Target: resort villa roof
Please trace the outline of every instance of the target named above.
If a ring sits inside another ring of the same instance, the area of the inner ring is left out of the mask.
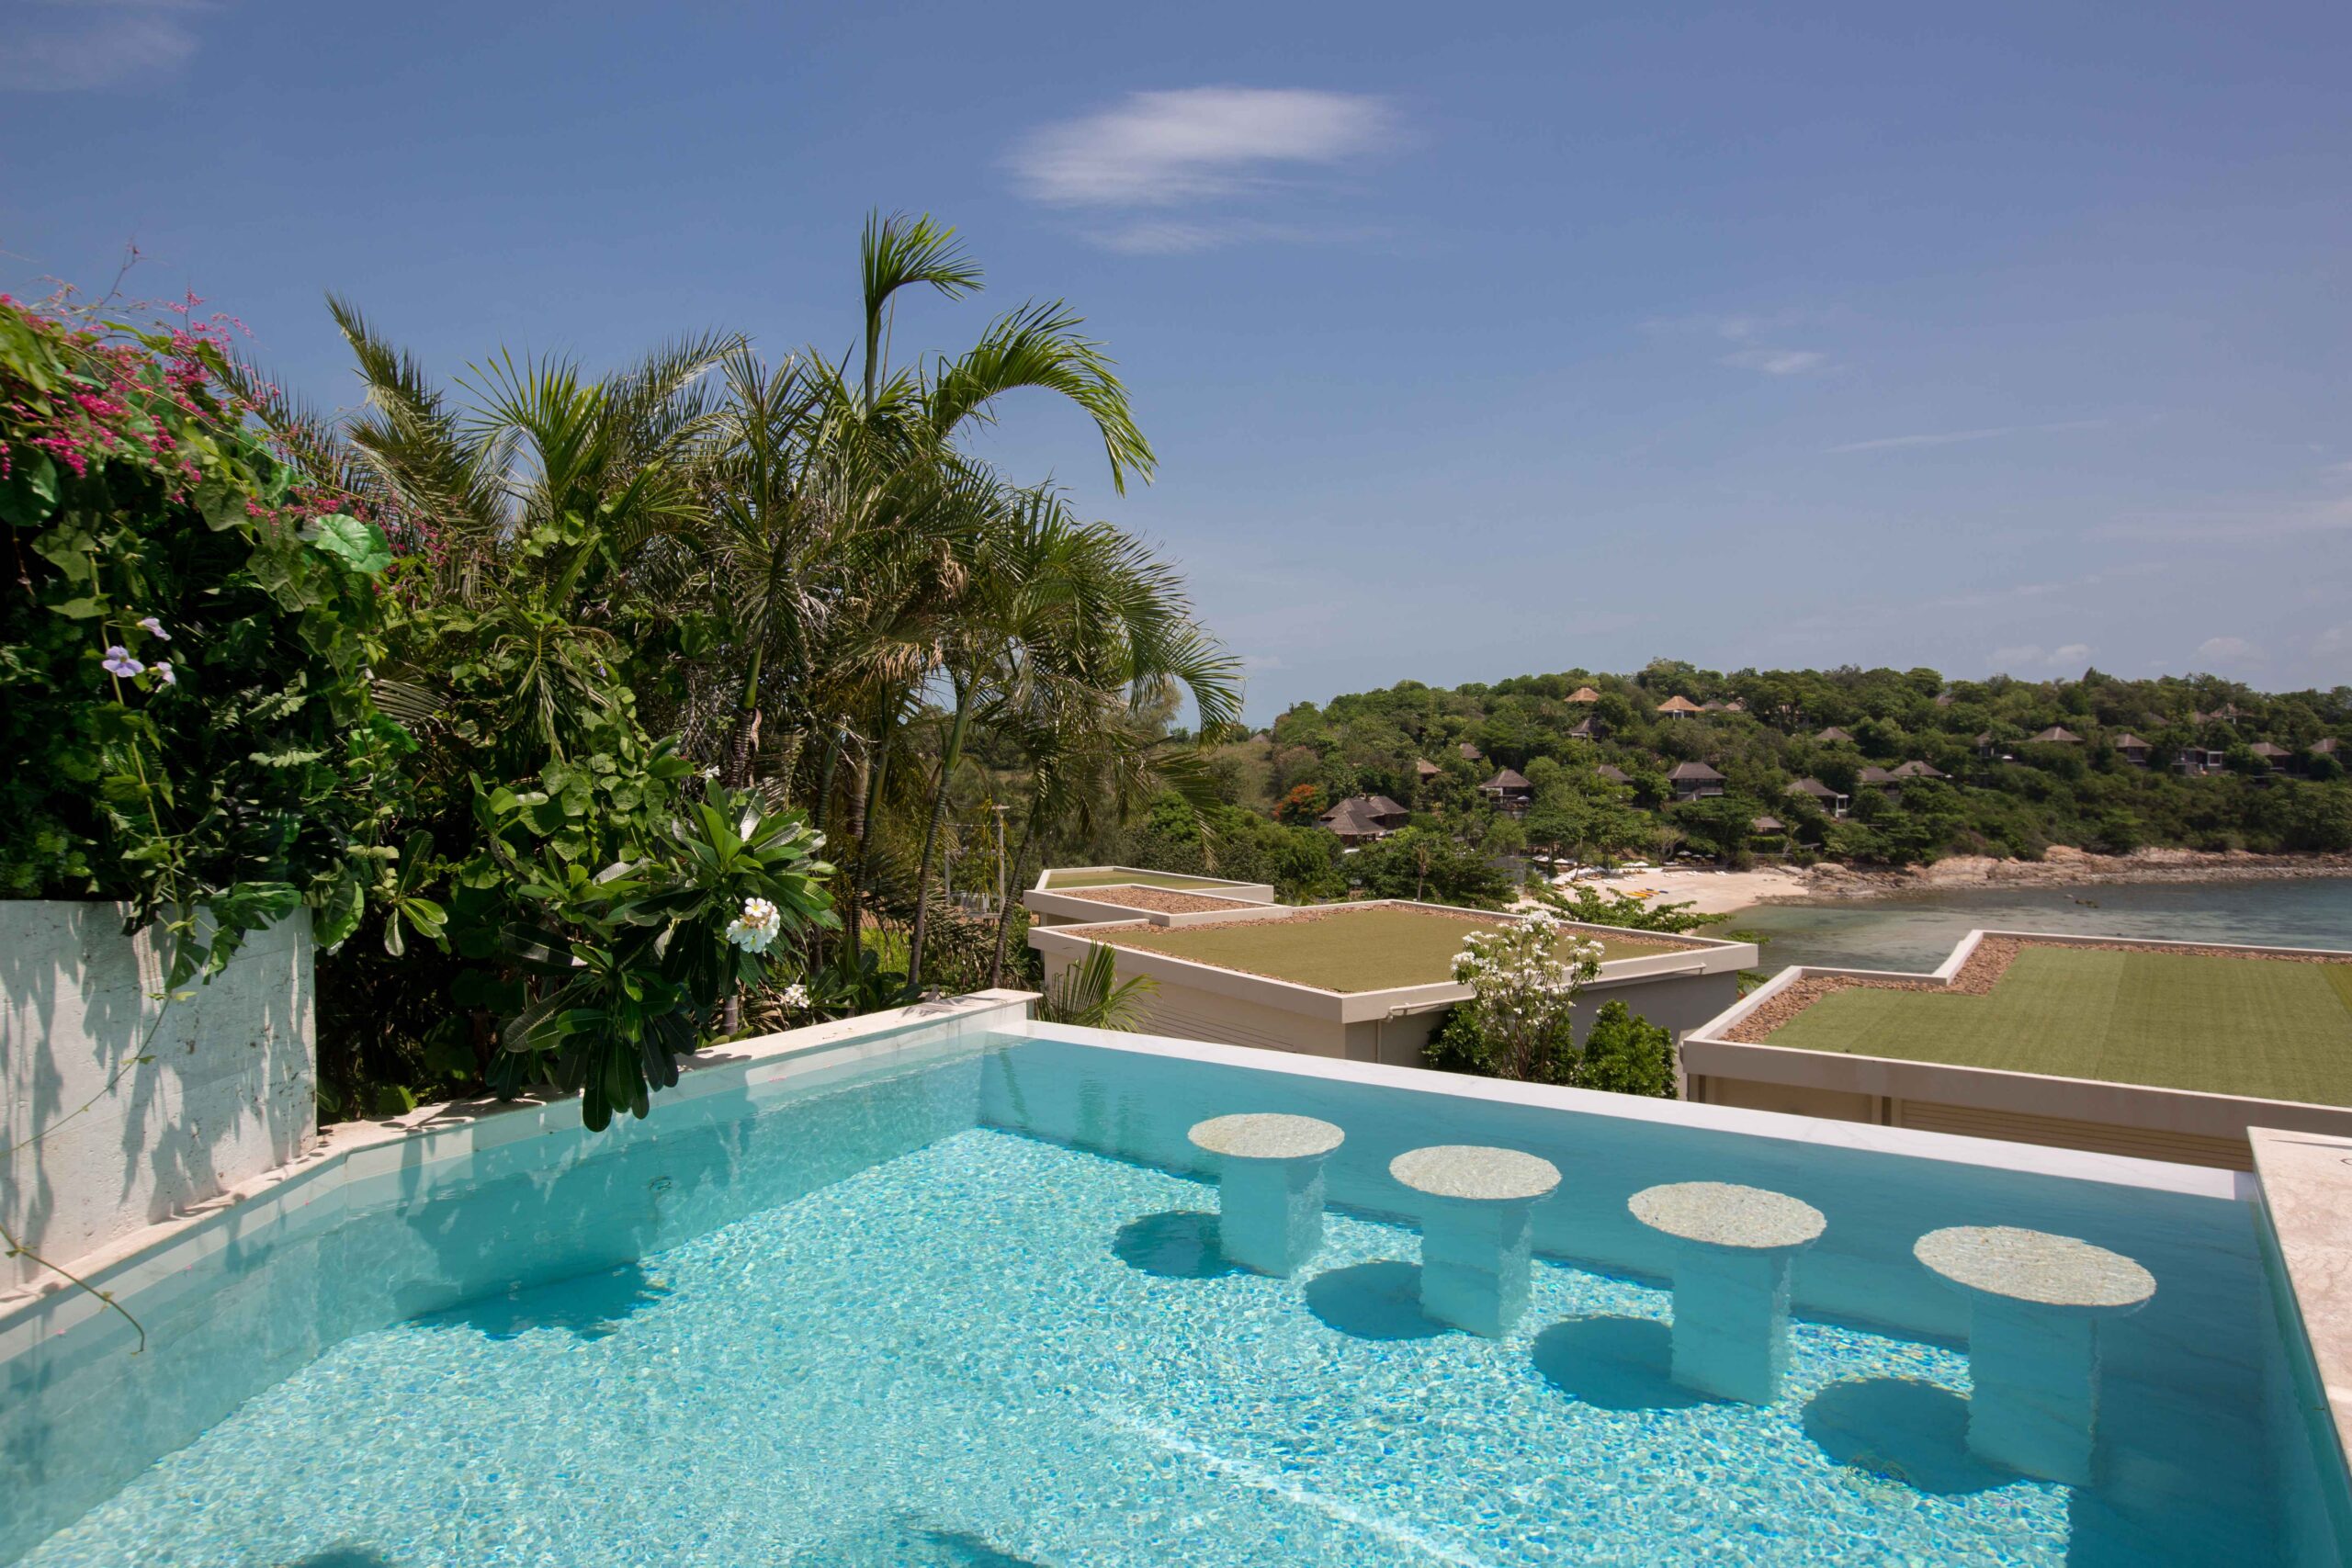
[[[1484,754],[1475,744],[1468,741],[1459,742],[1457,750],[1460,756],[1469,761],[1484,761]]]
[[[1949,776],[1924,761],[1914,760],[1903,762],[1892,771],[1891,776],[1897,779],[1923,778],[1928,779],[1943,779]]]
[[[1815,741],[1825,743],[1853,743],[1853,738],[1850,734],[1839,728],[1833,726],[1823,728],[1813,737]]]
[[[1587,684],[1580,687],[1566,698],[1566,702],[1579,704],[1592,704],[1600,701],[1600,693]]]
[[[2124,731],[2114,738],[2112,744],[2117,750],[2125,752],[2149,750],[2151,747],[2149,742],[2129,731]]]
[[[1706,763],[1700,761],[1685,761],[1677,764],[1668,772],[1667,777],[1670,783],[1720,783],[1725,776]]]
[[[2267,740],[2254,743],[2248,749],[2253,755],[2270,761],[2286,759],[2293,754],[2290,750]]]
[[[1590,740],[1596,739],[1598,734],[1593,720],[1589,717],[1581,720],[1566,732],[1569,739]]]
[[[1675,694],[1657,705],[1656,712],[1675,716],[1686,716],[1702,712],[1701,706],[1685,696]]]
[[[1482,791],[1492,794],[1517,793],[1530,793],[1533,787],[1531,781],[1513,769],[1505,767],[1498,770],[1495,775],[1479,786]]]
[[[2307,750],[2312,755],[2335,755],[2339,750],[2339,742],[2335,737],[2327,737],[2313,742]]]
[[[1858,781],[1864,784],[1884,784],[1894,782],[1895,776],[1891,771],[1878,765],[1869,765],[1859,771]]]
[[[1318,820],[1324,828],[1344,840],[1370,839],[1383,837],[1394,830],[1405,815],[1403,808],[1388,802],[1394,810],[1384,812],[1379,807],[1380,797],[1357,796],[1343,800],[1322,814]]]
[[[1125,925],[1089,929],[1084,934],[1099,942],[1326,991],[1354,993],[1449,983],[1464,938],[1476,931],[1502,929],[1504,918],[1424,905],[1385,903],[1303,907],[1286,919],[1172,927]],[[1562,939],[1600,937],[1603,964],[1690,950],[1687,942],[1632,931],[1600,931],[1597,929],[1570,930]]]
[[[1036,886],[1041,890],[1060,891],[1123,886],[1247,897],[1249,889],[1262,889],[1264,886],[1215,877],[1125,867],[1051,868],[1043,873]]]
[[[1415,772],[1419,777],[1427,778],[1437,776],[1442,773],[1442,769],[1436,764],[1425,758],[1417,758],[1415,763]]]
[[[1619,784],[1630,784],[1632,781],[1629,775],[1612,764],[1601,763],[1597,766],[1595,771],[1598,775],[1607,782]]]
[[[1701,711],[1713,713],[1743,713],[1747,711],[1744,700],[1736,698],[1728,701],[1712,699],[1701,705]]]
[[[1786,825],[1778,818],[1768,814],[1753,818],[1751,824],[1751,832],[1765,835],[1781,833],[1786,831]]]
[[[1916,976],[1804,975],[1727,1031],[1729,1038],[1774,1047],[2352,1108],[2352,953],[2217,947],[1982,932],[1940,985]]]
[[[2035,743],[2074,744],[2082,742],[2082,737],[2062,727],[2054,725],[2030,737]]]
[[[1808,776],[1795,781],[1787,785],[1784,793],[1808,796],[1820,801],[1838,801],[1847,798],[1844,794],[1830,787],[1817,779]]]

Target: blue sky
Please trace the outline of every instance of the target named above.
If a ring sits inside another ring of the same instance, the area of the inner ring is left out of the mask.
[[[958,346],[1025,297],[1066,296],[1116,354],[1162,465],[1158,484],[1118,498],[1076,416],[1044,400],[1010,403],[984,447],[1018,478],[1058,476],[1088,510],[1146,533],[1187,567],[1204,614],[1250,667],[1251,716],[1409,677],[1439,683],[1677,656],[1709,665],[1931,664],[1957,675],[2213,671],[2276,688],[2352,681],[2352,12],[2340,5],[2178,7],[1162,6],[670,6],[630,19],[571,6],[0,3],[0,286],[31,293],[45,275],[103,287],[134,240],[133,294],[197,292],[251,323],[256,354],[314,401],[348,402],[352,383],[319,300],[338,289],[447,374],[503,344],[609,363],[691,328],[741,329],[773,354],[853,339],[855,230],[868,208],[926,209],[958,226],[990,276],[985,295],[903,311],[898,345]]]

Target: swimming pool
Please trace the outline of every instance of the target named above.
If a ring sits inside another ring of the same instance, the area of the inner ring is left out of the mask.
[[[2254,1213],[2227,1176],[2035,1150],[2007,1168],[1996,1145],[1577,1094],[1005,1021],[1001,1013],[804,1054],[600,1139],[582,1136],[565,1107],[350,1155],[340,1176],[187,1235],[124,1277],[150,1345],[132,1358],[120,1318],[85,1314],[8,1359],[0,1419],[0,1556],[43,1567],[168,1562],[198,1568],[421,1568],[427,1564],[894,1564],[2176,1563],[2332,1562],[2333,1460],[2312,1447],[2308,1388],[2279,1329]],[[1995,1472],[1966,1453],[1965,1308],[1909,1255],[1919,1234],[1961,1224],[2011,1224],[2085,1237],[2139,1259],[2157,1279],[2155,1300],[2107,1332],[2098,1484],[2079,1490]],[[1802,1197],[1828,1216],[1827,1234],[1795,1265],[1793,1362],[1779,1400],[1764,1408],[1693,1398],[1668,1381],[1666,1260],[1623,1205],[1643,1186],[1694,1179],[1742,1181]],[[1560,1193],[1537,1206],[1532,1310],[1499,1340],[1438,1329],[1417,1310],[1418,1232],[1387,1160],[1440,1141],[1537,1152],[1562,1170]],[[1199,1177],[1185,1129],[1208,1115],[1271,1109],[1340,1125],[1323,1251],[1290,1280],[1232,1270],[1216,1248],[1216,1188]]]

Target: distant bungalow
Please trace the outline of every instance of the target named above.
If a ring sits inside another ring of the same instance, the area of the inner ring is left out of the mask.
[[[1477,787],[1498,809],[1515,816],[1524,812],[1532,801],[1533,786],[1528,779],[1514,770],[1506,767],[1501,769],[1490,779]]]
[[[1747,711],[1744,700],[1735,698],[1727,702],[1712,699],[1699,705],[1702,712],[1713,713],[1743,713]]]
[[[1854,744],[1852,736],[1842,728],[1833,726],[1823,728],[1812,738],[1817,742],[1827,744],[1846,743]]]
[[[1592,704],[1600,702],[1601,694],[1589,685],[1580,687],[1565,699],[1567,703],[1577,704]]]
[[[2149,742],[2126,730],[2113,739],[2112,745],[2117,753],[2132,765],[2144,767],[2148,765],[2153,749]]]
[[[1629,775],[1620,769],[1611,764],[1603,763],[1597,766],[1596,773],[1606,782],[1622,785],[1630,785],[1632,781]]]
[[[1475,761],[1483,761],[1485,758],[1484,754],[1474,743],[1464,741],[1460,743],[1457,749],[1459,753],[1464,759]]]
[[[1317,820],[1345,844],[1352,845],[1376,840],[1405,826],[1409,816],[1407,807],[1388,797],[1376,795],[1348,797],[1327,810]]]
[[[1812,777],[1804,777],[1789,784],[1784,793],[1811,798],[1834,819],[1843,818],[1846,814],[1849,797]]]
[[[1724,775],[1703,762],[1687,761],[1678,764],[1668,772],[1667,777],[1677,801],[1685,802],[1724,795]]]
[[[1900,764],[1892,771],[1892,777],[1898,780],[1917,778],[1934,779],[1945,779],[1949,776],[1924,761],[1910,761]]]
[[[2054,725],[2030,738],[2033,742],[2047,744],[2078,744],[2082,742],[2082,737],[2062,727]]]
[[[1703,712],[1701,706],[1683,695],[1676,694],[1658,705],[1656,710],[1658,714],[1673,718],[1687,718]]]
[[[1592,718],[1587,717],[1566,731],[1567,738],[1574,739],[1591,740],[1598,739],[1599,732]]]
[[[1418,758],[1415,763],[1415,772],[1418,778],[1424,782],[1442,775],[1442,769],[1436,764],[1424,758]]]

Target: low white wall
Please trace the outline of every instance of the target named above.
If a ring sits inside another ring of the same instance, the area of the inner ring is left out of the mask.
[[[303,1155],[316,1137],[312,947],[307,909],[250,937],[222,975],[161,1001],[167,964],[166,941],[152,929],[128,940],[121,934],[124,907],[96,902],[0,902],[0,1132],[8,1156],[0,1177],[0,1220],[26,1248],[66,1268],[116,1239],[216,1197],[233,1185]],[[45,1271],[29,1258],[0,1259],[0,1290],[29,1283]]]

